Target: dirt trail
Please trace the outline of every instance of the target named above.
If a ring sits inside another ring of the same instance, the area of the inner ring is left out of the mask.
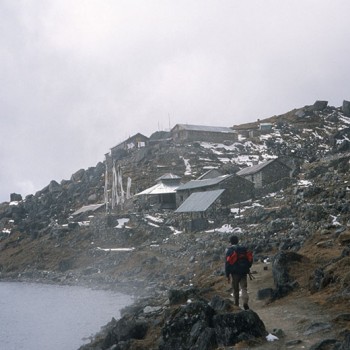
[[[334,315],[326,314],[324,309],[313,302],[307,292],[300,291],[289,296],[276,301],[272,303],[268,303],[257,299],[257,293],[259,289],[273,287],[272,269],[271,265],[260,264],[255,264],[253,269],[255,278],[249,281],[248,287],[250,300],[249,304],[251,309],[255,311],[263,321],[268,332],[271,333],[276,329],[282,329],[284,336],[275,341],[266,343],[259,346],[252,347],[252,349],[307,349],[318,341],[328,338],[334,338],[337,331],[333,328],[321,331],[308,335],[304,334],[308,327],[317,322],[330,322]],[[299,344],[289,345],[288,342],[300,340]],[[264,271],[264,266],[268,268]]]

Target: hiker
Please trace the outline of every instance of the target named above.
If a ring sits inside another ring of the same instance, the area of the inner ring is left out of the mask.
[[[247,289],[247,276],[250,272],[250,268],[252,264],[253,258],[252,254],[246,247],[238,245],[239,240],[237,236],[231,236],[230,239],[231,246],[227,248],[226,252],[225,267],[225,273],[228,281],[231,285],[233,290],[234,300],[235,305],[239,307],[239,293],[241,288],[243,307],[245,311],[249,309],[248,303],[249,299]]]

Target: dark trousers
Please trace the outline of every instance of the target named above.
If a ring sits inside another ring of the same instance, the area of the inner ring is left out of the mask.
[[[249,299],[247,289],[247,275],[243,275],[243,276],[235,274],[231,274],[232,280],[232,285],[234,297],[234,302],[236,306],[239,306],[239,293],[241,289],[241,292],[242,300],[243,304],[248,304]]]

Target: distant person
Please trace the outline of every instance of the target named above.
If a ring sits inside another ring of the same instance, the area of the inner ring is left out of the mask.
[[[242,295],[242,299],[244,311],[250,309],[248,304],[249,298],[247,288],[247,276],[250,272],[250,267],[252,266],[253,258],[252,252],[248,250],[245,246],[238,245],[239,240],[237,236],[231,236],[229,241],[231,245],[227,248],[226,252],[225,261],[225,273],[228,281],[231,285],[233,290],[234,300],[234,304],[239,307],[239,293],[241,289]]]

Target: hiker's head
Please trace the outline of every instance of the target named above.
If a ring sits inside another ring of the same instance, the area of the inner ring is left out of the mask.
[[[231,236],[229,240],[232,245],[234,245],[238,244],[239,240],[237,236]]]

